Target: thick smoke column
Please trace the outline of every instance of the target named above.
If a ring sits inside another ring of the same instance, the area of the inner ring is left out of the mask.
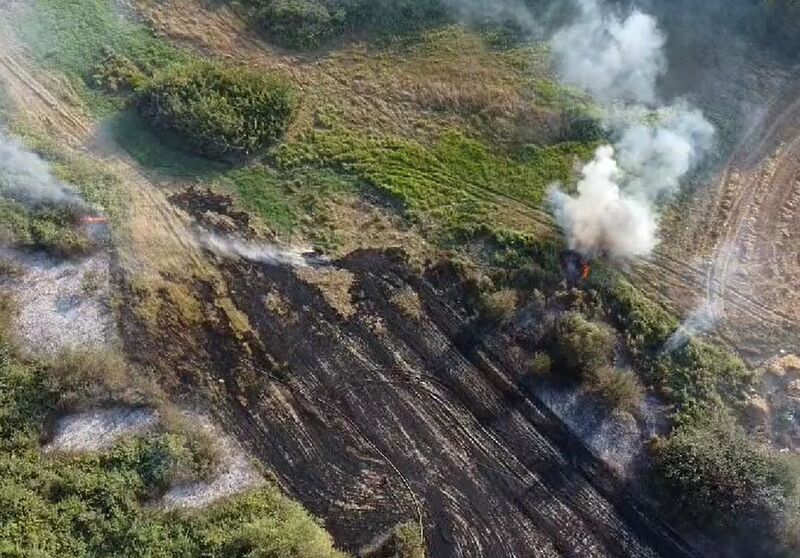
[[[657,216],[656,203],[676,193],[682,177],[692,170],[711,147],[715,129],[699,111],[682,102],[655,110],[647,109],[641,105],[656,103],[656,82],[666,69],[663,48],[665,39],[653,18],[635,10],[626,19],[607,11],[595,0],[580,0],[580,16],[574,24],[556,33],[552,44],[557,66],[565,80],[585,89],[605,102],[618,101],[630,103],[605,125],[619,137],[615,148],[604,146],[598,149],[593,161],[586,165],[575,198],[556,190],[550,195],[556,218],[566,234],[571,247],[587,254],[605,254],[617,258],[629,258],[648,255],[657,244]]]
[[[85,204],[73,187],[57,179],[52,173],[47,163],[39,156],[25,149],[20,142],[0,132],[0,193],[27,203],[36,203],[41,202],[53,204],[66,204],[84,208]]]
[[[680,179],[696,166],[711,147],[715,130],[700,111],[683,103],[660,110],[656,115],[658,123],[651,125],[637,123],[627,128],[617,144],[620,164],[626,171],[626,191],[632,195],[652,203],[672,195],[679,189]]]
[[[614,149],[610,146],[603,146],[597,150],[594,159],[582,169],[582,178],[578,184],[578,196],[571,197],[558,190],[553,192],[551,198],[555,208],[555,214],[569,240],[570,247],[583,253],[595,255],[598,250],[602,250],[612,257],[628,257],[648,254],[655,244],[656,230],[655,221],[648,205],[624,194],[621,190],[619,183],[621,172],[614,157]]]

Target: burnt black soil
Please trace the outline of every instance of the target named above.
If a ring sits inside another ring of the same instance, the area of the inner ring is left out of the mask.
[[[217,414],[275,476],[284,489],[324,521],[341,548],[356,552],[402,521],[423,520],[430,557],[624,556],[691,556],[681,539],[633,497],[535,398],[510,358],[502,336],[487,334],[474,325],[459,278],[447,267],[433,267],[422,276],[413,273],[399,252],[361,251],[333,264],[354,274],[353,299],[358,313],[349,319],[342,318],[315,287],[300,281],[291,269],[233,260],[217,261],[236,307],[248,317],[253,332],[236,335],[221,317],[214,324],[188,331],[178,328],[156,335],[129,325],[127,339],[131,353],[176,371],[183,382],[205,385]],[[410,319],[390,301],[393,293],[409,285],[417,292],[424,310],[421,320]],[[206,287],[205,297],[212,306],[211,289]],[[264,304],[269,292],[274,304]]]
[[[213,191],[208,188],[202,189],[192,186],[180,192],[172,195],[169,199],[173,204],[189,213],[204,227],[217,233],[238,233],[250,237],[250,217],[247,213],[236,210],[230,197]],[[224,219],[219,219],[220,215]]]

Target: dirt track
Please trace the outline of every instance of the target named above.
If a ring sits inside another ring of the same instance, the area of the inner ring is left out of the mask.
[[[639,285],[679,310],[686,311],[701,300],[719,303],[724,315],[719,332],[741,350],[758,361],[771,357],[781,349],[793,351],[800,340],[800,331],[796,325],[800,319],[800,293],[796,288],[800,281],[800,218],[797,213],[800,208],[800,103],[796,85],[774,100],[771,106],[750,128],[718,174],[713,186],[713,203],[706,209],[699,225],[703,238],[689,254],[668,244],[659,248],[651,260],[634,266],[630,273]]]

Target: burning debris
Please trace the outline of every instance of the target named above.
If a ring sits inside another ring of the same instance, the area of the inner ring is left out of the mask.
[[[563,252],[561,257],[562,265],[562,270],[569,286],[576,286],[589,280],[591,276],[591,265],[588,259],[579,252],[574,250],[568,250]]]

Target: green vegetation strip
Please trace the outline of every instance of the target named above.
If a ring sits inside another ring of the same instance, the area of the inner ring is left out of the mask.
[[[285,145],[278,155],[278,164],[284,168],[293,168],[305,165],[330,166],[352,174],[401,202],[410,217],[421,223],[435,225],[447,234],[467,235],[483,232],[527,234],[535,230],[536,209],[542,205],[548,186],[554,182],[570,180],[575,162],[590,155],[594,145],[567,143],[545,148],[531,148],[517,157],[492,152],[488,147],[456,132],[446,133],[434,147],[428,148],[416,142],[397,138],[369,137],[343,129],[335,122],[328,129],[311,131],[302,141]]]
[[[106,369],[98,366],[88,375],[82,370],[57,371],[50,367],[19,359],[5,341],[0,344],[0,555],[7,557],[82,557],[111,556],[120,557],[273,556],[304,558],[334,558],[342,555],[332,549],[331,539],[314,519],[271,486],[220,503],[206,510],[168,513],[146,508],[145,504],[167,488],[179,469],[196,469],[191,440],[182,434],[164,431],[125,440],[98,455],[69,456],[43,455],[40,443],[47,423],[64,403],[65,392],[86,398],[87,390],[79,389],[81,379],[93,387],[104,381]],[[85,366],[85,360],[73,359],[75,366]]]

